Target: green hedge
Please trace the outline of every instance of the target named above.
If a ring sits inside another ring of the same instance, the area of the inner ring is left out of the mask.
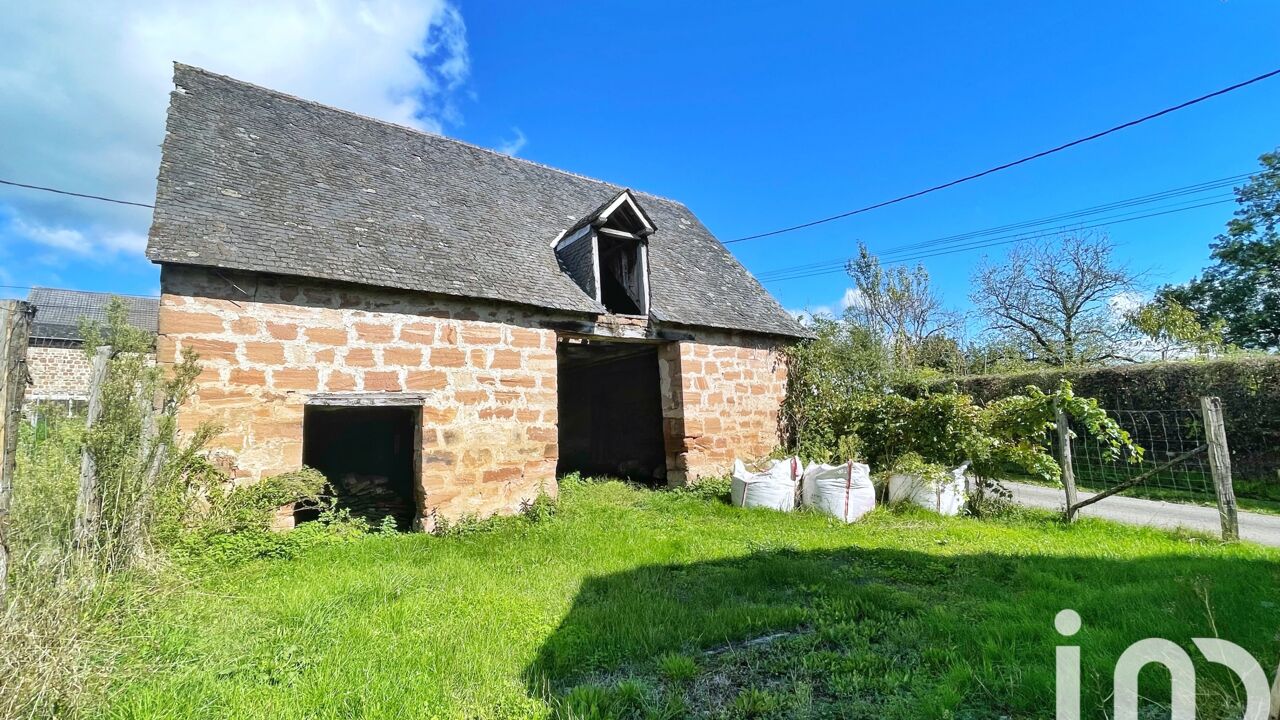
[[[1069,379],[1078,395],[1097,398],[1103,408],[1136,410],[1197,409],[1202,396],[1216,396],[1222,399],[1226,426],[1235,476],[1280,481],[1280,357],[1252,357],[1209,361],[1160,362],[1075,370],[1048,370],[1002,375],[969,376],[935,381],[927,387],[940,392],[954,383],[981,403],[1015,394],[1029,384],[1050,390],[1062,379]]]

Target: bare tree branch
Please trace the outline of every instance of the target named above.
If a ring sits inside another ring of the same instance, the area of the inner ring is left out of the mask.
[[[1088,364],[1129,358],[1122,351],[1126,340],[1124,323],[1108,305],[1112,299],[1135,288],[1139,275],[1113,259],[1114,246],[1105,234],[1082,232],[1015,246],[1003,264],[993,265],[984,261],[976,272],[971,300],[988,322],[988,330],[1026,351],[1036,361],[1063,366]]]

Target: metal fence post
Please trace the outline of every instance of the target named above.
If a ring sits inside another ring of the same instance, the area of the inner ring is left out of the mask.
[[[1222,412],[1222,403],[1218,397],[1201,397],[1201,406],[1203,414],[1210,469],[1215,485],[1223,539],[1227,541],[1239,540],[1239,530],[1237,505],[1232,482],[1230,457]]]
[[[10,531],[10,512],[13,490],[13,477],[15,473],[17,444],[22,406],[28,380],[26,361],[30,327],[34,309],[29,303],[18,301],[0,301],[0,610],[3,609],[8,588],[10,557],[9,537]]]
[[[1071,449],[1070,429],[1068,417],[1061,407],[1055,405],[1056,417],[1056,432],[1058,443],[1058,461],[1061,468],[1063,483],[1066,495],[1066,503],[1065,516],[1068,523],[1074,521],[1078,499]]]

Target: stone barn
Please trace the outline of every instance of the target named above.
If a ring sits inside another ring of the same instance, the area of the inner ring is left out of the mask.
[[[27,352],[27,362],[32,382],[25,395],[26,403],[66,405],[68,409],[87,403],[91,370],[91,364],[81,337],[81,322],[86,321],[105,323],[107,305],[113,297],[119,297],[128,309],[128,323],[140,329],[154,333],[157,329],[157,299],[137,296],[115,296],[105,293],[38,287],[30,290],[27,300],[36,309]]]
[[[147,257],[162,266],[157,358],[172,363],[187,347],[199,352],[203,368],[198,393],[179,413],[183,428],[209,420],[223,427],[213,450],[220,463],[243,483],[308,464],[327,474],[340,501],[375,518],[393,514],[403,526],[431,527],[437,517],[514,512],[542,491],[555,493],[557,474],[579,470],[672,485],[729,472],[733,458],[765,455],[779,443],[779,409],[787,386],[783,348],[806,333],[683,204],[336,109],[178,64],[168,117]]]

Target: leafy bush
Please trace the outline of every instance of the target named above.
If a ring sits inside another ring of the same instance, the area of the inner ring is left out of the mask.
[[[1280,406],[1280,357],[1245,356],[1211,361],[1160,362],[1087,369],[1052,369],[1008,375],[984,375],[932,381],[925,386],[928,392],[943,392],[954,385],[984,404],[1023,393],[1028,385],[1051,389],[1066,379],[1080,395],[1095,398],[1103,408],[1148,410],[1155,409],[1198,409],[1202,395],[1222,398],[1224,419],[1233,461],[1233,474],[1238,478],[1257,479],[1275,483],[1280,465],[1280,417],[1275,409]],[[1155,445],[1162,444],[1161,428],[1151,428],[1155,435],[1148,441]],[[915,388],[897,385],[904,394],[919,395]]]
[[[365,519],[352,517],[348,510],[336,508],[335,499],[322,496],[327,479],[315,469],[304,467],[298,470],[264,478],[253,484],[226,489],[214,488],[208,491],[203,503],[187,517],[186,526],[171,548],[172,556],[186,564],[236,565],[259,559],[289,559],[314,546],[348,542],[368,535],[371,528]],[[273,526],[278,509],[289,504],[321,509],[318,518],[286,532],[275,531]],[[386,518],[378,529],[379,534],[395,533],[395,518]]]
[[[812,327],[815,338],[795,345],[788,350],[788,389],[781,416],[788,447],[806,458],[830,461],[835,446],[847,433],[858,398],[869,392],[882,392],[895,376],[883,345],[872,331],[859,325],[821,318],[816,318]]]
[[[266,527],[246,527],[233,531],[222,530],[215,527],[198,529],[183,535],[171,551],[172,556],[183,564],[198,566],[206,565],[233,566],[256,560],[269,559],[291,559],[314,547],[347,543],[369,535],[369,524],[362,518],[353,518],[347,511],[330,508],[322,511],[315,521],[303,523],[294,529],[286,532],[274,531]]]
[[[190,528],[212,533],[232,533],[247,530],[269,530],[278,508],[295,503],[310,507],[320,507],[323,501],[321,497],[327,483],[325,476],[316,470],[305,466],[298,470],[268,477],[251,484],[226,490],[215,488],[209,490],[202,509],[194,511],[187,521]]]
[[[833,432],[827,436],[830,445],[816,447],[815,454],[824,458],[843,451],[855,442],[873,469],[882,472],[905,462],[920,464],[923,472],[931,467],[952,468],[968,461],[976,475],[989,478],[999,476],[1002,469],[1011,466],[1050,481],[1058,481],[1062,472],[1048,445],[1046,433],[1054,426],[1058,407],[1101,443],[1111,457],[1136,462],[1141,459],[1143,450],[1132,443],[1131,437],[1101,410],[1096,400],[1077,396],[1064,380],[1053,393],[1046,393],[1033,386],[1020,393],[981,407],[972,397],[954,391],[925,394],[917,399],[893,393],[865,394],[850,402],[842,425],[829,424]]]
[[[520,508],[520,515],[533,524],[549,521],[555,518],[558,512],[558,500],[544,491],[540,491],[539,495],[533,501],[523,501]]]

